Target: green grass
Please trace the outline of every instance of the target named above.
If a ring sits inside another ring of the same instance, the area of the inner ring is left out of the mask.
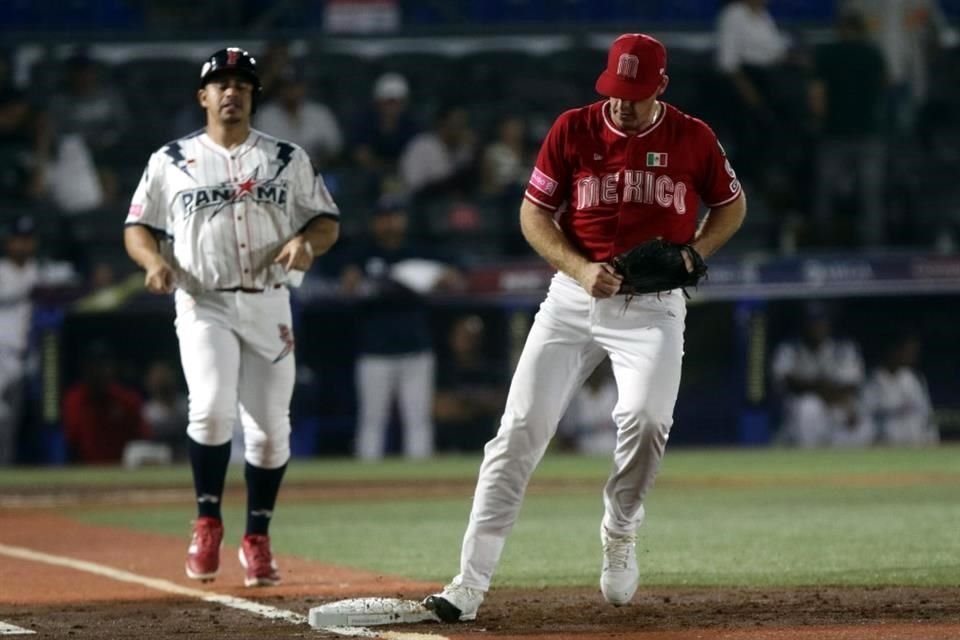
[[[471,480],[475,478],[482,458],[478,455],[442,457],[414,464],[398,459],[390,459],[378,464],[361,464],[348,459],[294,460],[287,472],[286,481],[298,483],[331,482],[341,483],[356,482],[388,482],[396,480]],[[0,491],[19,488],[122,487],[190,486],[190,469],[183,464],[168,467],[152,467],[130,470],[114,467],[16,467],[0,468]],[[551,456],[538,471],[538,477],[546,478],[589,479],[604,476],[611,462],[605,459],[564,456]],[[229,482],[242,483],[242,466],[231,466]]]
[[[647,522],[641,530],[639,549],[644,584],[702,586],[855,585],[960,585],[960,448],[943,447],[931,450],[891,450],[802,452],[781,450],[668,451],[658,484],[647,500]],[[460,542],[470,506],[469,495],[440,498],[305,502],[281,501],[273,529],[275,550],[326,562],[434,581],[446,581],[456,572]],[[600,564],[598,530],[602,508],[600,493],[610,461],[549,455],[534,477],[538,489],[562,478],[578,483],[529,494],[498,571],[494,585],[531,586],[556,585],[589,586],[596,584]],[[288,480],[298,483],[350,482],[425,479],[431,481],[474,480],[480,457],[442,459],[415,465],[398,462],[372,466],[345,461],[294,461]],[[0,472],[0,494],[21,487],[157,485],[189,485],[189,474],[184,469],[124,471],[17,470]],[[191,505],[76,511],[76,516],[85,521],[186,536]],[[240,505],[230,505],[225,515],[229,532],[242,530]],[[232,482],[241,481],[234,469]]]
[[[669,479],[694,480],[730,476],[753,479],[759,482],[775,482],[782,479],[818,480],[835,476],[857,474],[940,473],[954,476],[960,485],[960,448],[952,445],[933,449],[886,449],[805,451],[785,449],[668,450],[660,477]],[[395,459],[373,465],[342,459],[294,460],[287,473],[288,482],[380,482],[396,480],[471,480],[475,478],[481,458],[479,454],[469,456],[440,458],[415,464]],[[190,486],[190,475],[186,465],[168,467],[151,467],[134,470],[110,467],[0,467],[0,492],[25,487],[33,488]],[[548,453],[535,474],[536,480],[591,480],[604,478],[611,464],[607,458],[581,457]],[[242,468],[232,467],[230,482],[242,482]]]

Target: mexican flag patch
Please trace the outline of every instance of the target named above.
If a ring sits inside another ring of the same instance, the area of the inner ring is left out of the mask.
[[[648,152],[646,158],[646,166],[651,167],[667,167],[667,153]]]

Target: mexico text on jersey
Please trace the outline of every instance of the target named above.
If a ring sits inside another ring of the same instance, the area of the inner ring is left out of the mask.
[[[126,223],[145,225],[172,242],[172,262],[177,272],[177,285],[189,291],[231,288],[265,288],[286,282],[287,273],[272,261],[284,243],[317,216],[339,217],[339,211],[320,177],[315,176],[307,154],[298,146],[253,130],[247,140],[236,148],[228,150],[216,144],[202,131],[165,145],[152,155],[131,203]]]
[[[546,210],[557,212],[560,225],[571,242],[591,260],[603,261],[656,236],[678,243],[687,243],[693,238],[701,202],[710,208],[730,203],[739,196],[741,188],[736,175],[714,133],[705,123],[665,103],[653,123],[646,129],[631,136],[618,129],[610,118],[606,100],[591,105],[564,113],[556,121],[544,141],[525,194],[529,201]]]

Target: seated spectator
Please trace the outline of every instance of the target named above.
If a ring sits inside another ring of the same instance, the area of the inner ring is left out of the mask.
[[[306,150],[317,170],[328,165],[340,152],[342,145],[342,134],[338,123],[332,111],[325,105],[307,98],[307,86],[301,74],[291,66],[275,82],[274,98],[258,110],[255,119],[256,127],[267,134],[296,143]]]
[[[65,80],[62,89],[51,98],[49,109],[50,119],[56,135],[78,134],[92,153],[100,177],[102,189],[108,201],[117,194],[118,184],[110,165],[116,161],[111,154],[129,133],[130,117],[127,106],[120,92],[103,80],[97,63],[84,53],[77,53],[65,61]]]
[[[481,163],[481,190],[484,195],[499,197],[519,198],[523,191],[529,178],[534,162],[527,144],[526,125],[521,116],[509,115],[499,121],[497,129],[497,138],[485,147]]]
[[[837,226],[834,214],[834,200],[839,188],[855,181],[859,198],[859,207],[853,216],[856,221],[856,239],[861,247],[878,247],[884,243],[886,218],[884,205],[886,152],[882,134],[882,116],[885,88],[887,83],[884,59],[878,47],[868,40],[866,24],[862,14],[848,10],[838,17],[836,26],[837,40],[818,47],[815,58],[815,74],[810,87],[811,112],[817,123],[818,143],[815,171],[814,221],[818,230],[818,239],[821,245],[832,245],[837,236]]]
[[[486,332],[483,320],[478,315],[466,315],[456,319],[448,331],[445,349],[441,352],[433,411],[437,430],[437,448],[441,450],[478,451],[496,432],[507,390],[506,365],[488,356],[488,348],[485,344]]]
[[[187,442],[186,429],[188,422],[188,404],[186,394],[178,387],[175,370],[166,362],[158,361],[151,364],[145,375],[144,384],[146,399],[143,408],[144,418],[151,431],[153,441],[167,445],[170,449],[175,460],[187,459]]]
[[[117,378],[115,357],[106,343],[97,342],[90,345],[83,353],[82,368],[82,379],[68,388],[64,396],[62,417],[65,437],[71,460],[86,464],[110,464],[121,462],[126,444],[137,440],[150,439],[150,430],[142,414],[143,404],[142,399],[136,391],[121,384]]]
[[[10,85],[0,86],[0,198],[8,202],[18,202],[40,199],[45,193],[44,169],[49,156],[50,139],[45,117],[31,106],[25,94]]]
[[[432,129],[419,134],[411,140],[401,156],[399,165],[400,177],[405,188],[411,195],[416,197],[458,194],[462,195],[474,188],[475,176],[476,134],[470,126],[468,112],[463,107],[449,106],[441,109],[437,115]]]
[[[382,75],[375,82],[373,89],[373,107],[361,115],[354,128],[352,138],[353,160],[362,169],[379,180],[396,174],[398,160],[409,142],[416,134],[418,129],[408,109],[409,87],[405,78],[397,73],[390,72]]]
[[[73,214],[91,211],[103,205],[108,194],[104,189],[110,189],[114,179],[110,170],[96,165],[94,158],[83,137],[76,133],[61,135],[56,141],[55,150],[47,167],[47,188],[53,202],[64,213]]]
[[[918,369],[921,342],[917,336],[905,333],[889,345],[880,364],[872,372],[867,382],[864,393],[865,410],[876,424],[879,442],[894,445],[926,445],[939,443],[939,431],[933,420],[932,403],[924,377]]]
[[[589,455],[611,455],[616,444],[616,425],[613,419],[613,412],[617,401],[618,393],[609,359],[605,359],[594,371],[572,400],[559,425],[559,432],[563,441],[576,452]]]
[[[802,447],[867,445],[873,443],[875,428],[864,411],[861,400],[861,391],[865,376],[863,360],[858,346],[854,341],[834,337],[831,319],[826,308],[821,303],[809,304],[805,311],[801,337],[783,343],[776,348],[772,362],[772,375],[776,390],[782,401],[781,429],[777,440]]]
[[[256,56],[257,71],[262,87],[262,98],[266,103],[276,99],[278,88],[283,82],[283,77],[291,66],[293,62],[288,42],[281,40],[275,40],[266,44],[262,53]]]

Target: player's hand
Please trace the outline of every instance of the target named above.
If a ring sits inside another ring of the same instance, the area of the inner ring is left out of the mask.
[[[279,264],[288,272],[292,270],[308,271],[314,259],[314,252],[310,243],[301,235],[296,235],[285,244],[273,262]]]
[[[173,292],[175,282],[173,269],[165,259],[159,257],[146,268],[145,283],[146,288],[152,293],[157,294],[168,294]]]
[[[605,263],[588,263],[575,277],[587,293],[596,298],[609,298],[618,293],[623,277],[616,273],[612,265]]]

